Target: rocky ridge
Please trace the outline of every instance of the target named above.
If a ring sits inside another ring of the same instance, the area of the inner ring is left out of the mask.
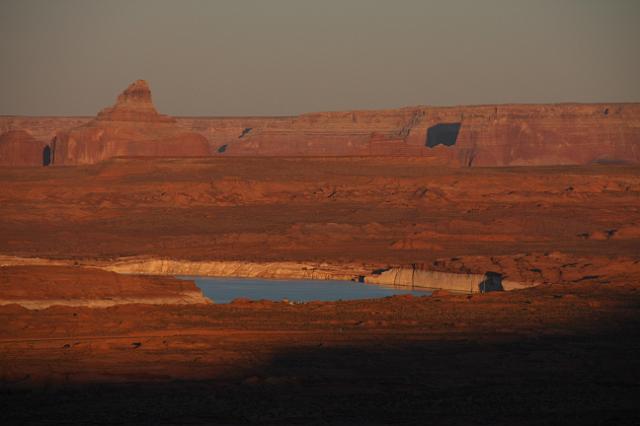
[[[174,119],[157,113],[151,102],[151,95],[145,82],[136,82],[120,96],[116,105],[101,111],[96,119],[71,130],[67,129],[87,120],[82,118],[0,117],[0,130],[25,129],[44,140],[51,139],[58,131],[63,135],[72,133],[73,144],[84,144],[96,137],[85,129],[97,127],[108,133],[101,138],[113,138],[113,129],[126,133],[133,123],[148,139],[169,127],[206,138],[207,149],[196,149],[164,144],[162,150],[153,146],[137,146],[133,136],[130,146],[107,150],[101,155],[90,153],[101,150],[100,143],[90,142],[82,161],[94,162],[112,155],[178,156],[191,155],[248,156],[369,156],[422,157],[437,165],[461,167],[494,166],[584,165],[598,163],[640,163],[640,103],[494,105],[443,107],[420,106],[395,109],[312,113],[291,117],[179,117]]]

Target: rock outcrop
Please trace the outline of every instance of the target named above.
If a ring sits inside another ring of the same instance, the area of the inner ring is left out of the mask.
[[[72,116],[68,117],[44,116],[0,116],[0,134],[15,130],[25,130],[37,140],[49,142],[54,138],[59,131],[66,130],[86,124],[94,118],[92,117]]]
[[[24,130],[11,130],[0,135],[0,166],[35,166],[48,165],[50,162],[51,154],[50,150],[44,142],[37,140],[28,132]]]
[[[55,165],[84,164],[95,163],[112,157],[129,156],[188,157],[209,155],[209,145],[203,136],[178,126],[173,118],[158,113],[153,105],[149,88],[145,81],[139,80],[130,85],[118,98],[114,106],[103,109],[95,119],[86,124],[57,134],[52,143]]]
[[[485,293],[493,291],[506,291],[531,287],[538,283],[532,282],[527,283],[504,280],[501,274],[489,272],[482,274],[441,272],[411,268],[390,268],[383,271],[378,271],[363,278],[365,283],[420,290],[427,289],[441,289],[449,291],[464,293]]]
[[[0,266],[0,305],[16,304],[29,309],[44,309],[51,306],[76,306],[100,308],[125,304],[183,305],[188,304],[204,304],[211,303],[196,286],[194,282],[167,277],[122,275],[94,268],[80,268],[72,266],[19,265],[19,266]]]
[[[383,110],[310,113],[291,117],[183,117],[174,119],[157,113],[151,102],[151,95],[145,82],[137,81],[124,92],[113,107],[104,109],[94,120],[69,130],[64,130],[85,122],[87,118],[0,117],[0,130],[20,129],[29,130],[38,139],[49,140],[58,130],[56,164],[72,164],[89,163],[113,156],[189,156],[193,155],[250,156],[366,156],[424,157],[432,164],[460,167],[485,166],[586,165],[596,163],[640,163],[640,103],[505,105],[444,107],[422,106]]]
[[[559,104],[555,105],[504,105],[457,107],[415,107],[392,110],[362,111],[304,114],[298,117],[259,120],[255,118],[239,119],[209,119],[206,125],[202,125],[203,119],[181,119],[180,124],[205,134],[214,148],[224,146],[224,150],[211,150],[218,155],[261,156],[382,156],[427,157],[437,165],[460,166],[569,165],[600,163],[640,163],[640,104]]]

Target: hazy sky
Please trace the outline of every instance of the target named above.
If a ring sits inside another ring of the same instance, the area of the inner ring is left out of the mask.
[[[116,95],[135,79],[148,79],[159,111],[174,115],[283,115],[315,111],[398,107],[423,104],[432,105],[545,102],[640,101],[640,0],[387,0],[230,0],[226,1],[100,0],[0,0],[0,114],[41,115],[92,115],[115,100]]]

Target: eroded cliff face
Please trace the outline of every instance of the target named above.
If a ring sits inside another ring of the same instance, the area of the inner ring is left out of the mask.
[[[49,142],[55,137],[56,133],[62,130],[66,130],[86,124],[93,118],[91,117],[82,117],[78,116],[72,117],[40,116],[36,117],[22,116],[0,116],[0,134],[11,131],[20,130],[26,131],[36,139],[45,142]]]
[[[92,164],[109,158],[123,156],[141,156],[176,157],[205,156],[209,155],[209,147],[205,137],[196,133],[179,127],[173,118],[158,113],[153,105],[149,88],[145,81],[139,80],[130,85],[118,98],[114,106],[103,109],[95,119],[84,125],[64,131],[58,132],[51,144],[55,160],[54,165]]]
[[[294,118],[282,118],[259,122],[254,119],[236,120],[237,127],[228,127],[228,119],[209,120],[206,134],[217,155],[283,155],[340,156],[345,155],[418,156],[433,159],[433,164],[455,166],[567,165],[606,162],[640,163],[640,106],[636,104],[564,104],[560,105],[508,105],[440,108],[434,107],[417,107],[392,110],[305,114]],[[196,129],[201,119],[183,119],[179,124]]]
[[[293,117],[186,117],[174,119],[158,114],[153,106],[148,86],[143,82],[135,82],[119,97],[116,105],[100,112],[95,120],[66,131],[87,119],[83,118],[46,118],[0,117],[0,130],[24,129],[47,141],[59,130],[56,148],[62,154],[56,157],[56,164],[75,164],[90,163],[114,156],[195,156],[208,155],[231,156],[378,156],[421,157],[429,159],[430,164],[460,167],[479,166],[562,165],[582,165],[596,163],[640,163],[640,104],[497,105],[449,107],[413,107],[383,110],[309,113]]]
[[[24,130],[10,130],[0,135],[0,166],[40,166],[45,163],[49,164],[51,155],[50,150],[44,142],[37,140],[28,132]]]
[[[503,280],[501,274],[489,272],[482,274],[443,272],[410,268],[391,268],[381,271],[377,271],[364,277],[363,281],[367,283],[398,287],[396,288],[443,290],[462,293],[486,293],[494,291],[505,291],[528,288],[537,285],[535,281],[527,282],[519,282],[511,280]]]

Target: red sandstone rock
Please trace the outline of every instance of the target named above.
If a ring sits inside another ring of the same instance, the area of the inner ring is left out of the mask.
[[[557,105],[508,105],[440,108],[432,107],[420,107],[389,110],[307,114],[294,118],[259,123],[248,119],[245,126],[252,129],[240,139],[239,127],[234,129],[237,134],[229,134],[223,119],[217,122],[211,120],[209,125],[225,132],[209,132],[208,137],[211,143],[226,147],[220,155],[327,155],[331,156],[352,155],[421,156],[433,159],[434,164],[458,166],[563,165],[615,162],[640,163],[640,104],[561,104]],[[428,128],[447,123],[460,123],[460,130],[452,146],[440,144],[428,147]],[[185,119],[179,123],[193,127],[197,126],[198,119]]]
[[[83,125],[90,121],[93,117],[69,117],[39,116],[35,117],[19,116],[0,116],[0,134],[13,130],[26,130],[37,140],[49,142],[55,137],[56,133],[62,130],[66,130]]]
[[[130,85],[118,97],[115,106],[105,108],[97,114],[96,121],[113,121],[150,122],[175,123],[175,119],[168,116],[159,114],[153,105],[151,95],[150,89],[146,81],[142,80],[137,80]]]
[[[180,128],[173,118],[158,113],[152,103],[150,90],[146,82],[141,79],[132,84],[119,96],[115,105],[104,109],[97,115],[96,119],[82,126],[66,131],[59,132],[52,143],[52,149],[54,153],[54,164],[59,165],[95,163],[109,158],[121,156],[155,156],[170,157],[203,156],[209,155],[208,143],[204,137],[196,133]]]
[[[35,139],[29,132],[22,130],[12,130],[0,135],[0,166],[39,166],[43,164],[44,151],[46,144]]]
[[[566,104],[544,105],[501,105],[446,107],[416,107],[382,110],[313,113],[292,117],[184,117],[173,120],[156,112],[151,102],[151,95],[145,83],[136,82],[120,96],[116,106],[102,110],[95,121],[81,127],[84,131],[74,129],[71,139],[100,140],[122,139],[133,125],[139,135],[129,140],[151,139],[162,126],[182,129],[186,133],[197,133],[205,137],[213,154],[225,156],[374,156],[427,157],[433,164],[455,166],[569,165],[605,162],[640,163],[640,104]],[[49,135],[83,121],[83,118],[30,118],[0,117],[0,129],[27,129],[35,135]],[[113,155],[195,155],[209,154],[181,154],[186,148],[169,147],[165,150],[132,143],[124,146],[100,148],[106,157]],[[446,123],[460,123],[459,132],[454,144],[428,146],[428,128]],[[94,150],[73,143],[76,154]],[[111,130],[98,138],[95,127]],[[117,136],[109,133],[118,128]]]

